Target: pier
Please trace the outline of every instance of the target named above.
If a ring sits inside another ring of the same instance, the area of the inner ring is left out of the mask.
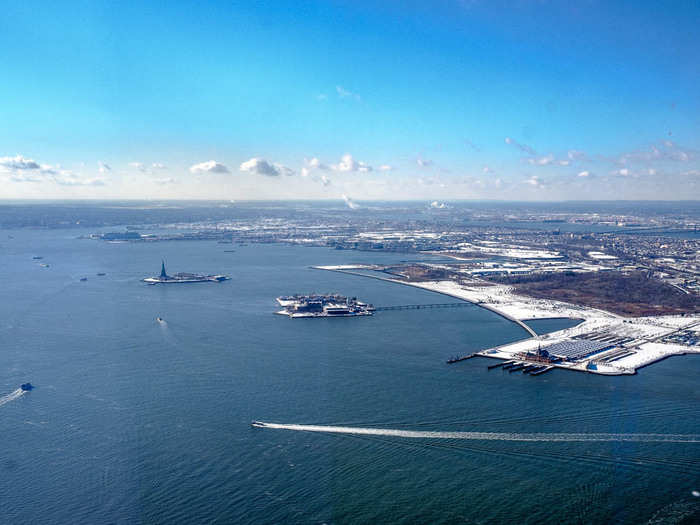
[[[477,352],[469,355],[453,357],[447,360],[446,362],[447,364],[451,364],[467,360],[474,357],[478,356]]]
[[[375,307],[375,311],[409,310],[418,309],[443,308],[461,308],[475,306],[471,303],[463,302],[455,302],[453,303],[443,303],[421,304],[398,305],[392,306],[383,306]]]
[[[530,374],[530,375],[534,376],[542,374],[551,370],[555,367],[552,366],[545,366],[545,367],[539,370],[532,371]]]
[[[538,334],[523,321],[482,301],[474,301],[447,291],[435,289],[424,285],[418,282],[411,282],[375,275],[369,275],[357,271],[353,271],[353,267],[345,267],[341,268],[321,266],[312,266],[311,268],[341,273],[380,280],[414,287],[424,289],[450,297],[465,301],[465,305],[476,305],[493,312],[502,317],[517,324],[522,328],[533,338],[537,338]]]

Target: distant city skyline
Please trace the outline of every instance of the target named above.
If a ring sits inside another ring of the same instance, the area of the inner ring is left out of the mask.
[[[534,200],[657,199],[700,199],[700,41],[697,37],[700,4],[613,3],[592,0],[572,6],[565,2],[387,1],[263,2],[171,2],[159,5],[95,2],[13,3],[5,7],[0,29],[4,77],[0,85],[0,198],[194,199],[344,199],[351,205],[353,201],[405,199],[450,200],[469,199]]]

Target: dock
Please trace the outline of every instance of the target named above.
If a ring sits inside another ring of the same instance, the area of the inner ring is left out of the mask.
[[[447,360],[446,362],[447,364],[451,364],[459,362],[464,361],[477,356],[478,354],[474,353],[469,355],[453,357]]]
[[[551,366],[545,366],[544,368],[531,372],[530,375],[534,376],[542,374],[547,372],[553,369],[555,367]]]

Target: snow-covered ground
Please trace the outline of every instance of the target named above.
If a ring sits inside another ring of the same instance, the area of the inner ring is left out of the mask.
[[[559,252],[551,250],[533,249],[526,246],[501,244],[490,241],[482,241],[473,243],[465,242],[459,244],[459,251],[468,252],[481,252],[485,254],[520,259],[555,259],[563,257]]]
[[[532,334],[531,338],[483,351],[483,355],[505,359],[517,359],[516,355],[580,336],[595,334],[594,337],[615,337],[617,341],[625,340],[612,348],[575,362],[556,363],[557,367],[610,375],[633,374],[637,369],[669,356],[690,353],[700,353],[700,346],[688,346],[680,344],[662,342],[665,337],[680,330],[700,331],[700,315],[691,315],[627,318],[598,309],[570,304],[558,301],[532,298],[515,294],[511,286],[499,284],[468,285],[446,280],[442,281],[410,282],[395,279],[383,278],[388,281],[438,292],[478,304],[520,324]],[[568,318],[584,320],[580,325],[537,337],[522,321],[546,318]],[[347,271],[372,268],[366,265],[345,265],[317,267],[321,269]],[[622,357],[613,360],[618,351]],[[624,355],[623,349],[629,351],[630,355]],[[610,361],[606,362],[606,357],[611,357]]]

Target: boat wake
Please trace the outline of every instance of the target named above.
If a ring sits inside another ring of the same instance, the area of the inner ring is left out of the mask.
[[[252,427],[311,432],[377,436],[388,436],[413,439],[440,439],[496,441],[539,442],[621,442],[625,441],[638,442],[700,443],[700,435],[690,434],[598,433],[520,433],[486,432],[434,431],[424,431],[355,427],[272,423],[253,421]]]
[[[24,390],[19,388],[4,396],[0,397],[0,407],[23,396],[27,392]]]

